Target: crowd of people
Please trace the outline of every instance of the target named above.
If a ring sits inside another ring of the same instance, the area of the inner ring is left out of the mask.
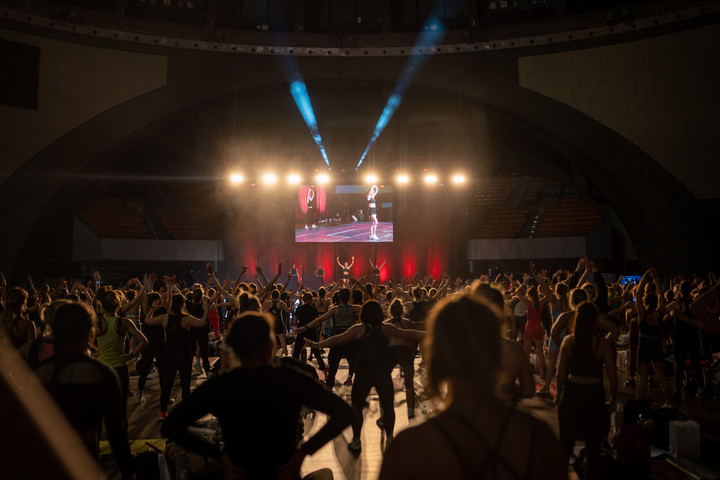
[[[663,277],[651,268],[636,283],[608,282],[590,259],[580,259],[575,270],[549,272],[530,263],[527,272],[467,280],[418,276],[381,283],[375,262],[362,278],[351,278],[348,263],[337,262],[347,274],[315,291],[299,284],[294,264],[282,284],[282,263],[270,279],[258,265],[253,278],[246,278],[247,266],[232,280],[228,275],[221,283],[208,263],[208,283],[187,285],[171,276],[145,275],[116,288],[103,283],[98,271],[89,282],[34,285],[30,276],[23,286],[8,286],[0,273],[2,348],[17,348],[96,458],[103,422],[122,478],[134,477],[127,435],[127,400],[134,395],[138,405],[145,401],[147,376],[154,367],[159,371],[161,432],[190,451],[221,459],[225,478],[298,478],[303,460],[352,425],[348,450],[357,456],[362,450],[361,432],[368,394],[375,387],[380,401],[379,427],[384,431],[386,450],[379,478],[565,478],[576,440],[585,440],[588,478],[599,478],[602,445],[607,443],[610,415],[618,406],[617,344],[628,338],[628,388],[635,388],[635,398],[657,400],[655,392],[648,389],[651,369],[663,392],[659,407],[679,407],[688,395],[712,399],[712,382],[700,365],[719,351],[719,285],[713,275]],[[404,379],[408,418],[416,417],[415,367],[421,360],[426,368],[424,397],[442,400],[441,412],[394,437],[395,420],[393,370],[399,364]],[[551,398],[558,410],[559,436],[543,422],[517,408],[518,401],[534,396]],[[224,448],[193,435],[188,428],[210,413],[222,429]],[[308,439],[297,429],[302,407],[325,413],[329,421]],[[345,385],[352,385],[350,404],[334,393],[338,368],[343,358],[349,363]],[[207,380],[192,391],[192,368],[205,373]],[[183,399],[172,407],[172,392],[178,375]],[[218,360],[211,366],[208,340],[219,343]],[[129,367],[134,362],[138,392],[131,392]],[[666,375],[667,359],[675,357],[674,383]]]

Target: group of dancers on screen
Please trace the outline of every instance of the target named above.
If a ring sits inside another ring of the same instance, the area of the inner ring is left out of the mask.
[[[368,212],[370,223],[370,240],[380,240],[377,234],[377,229],[378,225],[376,196],[379,191],[378,185],[372,185],[367,194]],[[311,185],[306,195],[305,202],[307,207],[305,229],[316,228],[315,219],[316,214],[315,213],[315,191]]]

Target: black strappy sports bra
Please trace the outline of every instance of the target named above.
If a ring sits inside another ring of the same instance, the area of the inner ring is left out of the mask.
[[[453,450],[463,472],[463,479],[498,479],[498,467],[504,468],[513,478],[520,480],[530,478],[531,468],[533,464],[534,447],[532,448],[536,439],[537,425],[534,421],[530,437],[530,455],[523,475],[518,474],[514,465],[497,453],[506,432],[508,423],[514,410],[508,408],[493,446],[490,446],[484,436],[468,419],[453,411],[445,411],[442,416],[454,421],[468,430],[481,446],[482,449],[488,452],[478,467],[476,453],[478,449],[468,449],[468,445],[461,445],[446,426],[445,427],[437,417],[428,422],[439,431],[449,446]],[[489,476],[486,471],[489,468],[493,471]]]

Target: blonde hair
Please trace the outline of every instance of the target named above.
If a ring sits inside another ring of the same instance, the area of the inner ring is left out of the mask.
[[[484,394],[493,394],[496,388],[500,357],[500,326],[502,314],[496,307],[485,300],[476,296],[464,295],[459,297],[442,301],[433,308],[428,319],[428,334],[424,342],[425,353],[428,359],[428,388],[432,396],[442,397],[442,386],[447,385],[447,394],[451,399],[454,384],[462,383]]]

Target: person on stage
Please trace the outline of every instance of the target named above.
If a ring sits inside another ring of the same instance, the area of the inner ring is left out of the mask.
[[[377,283],[381,283],[380,278],[380,271],[384,266],[386,262],[385,260],[382,264],[382,265],[378,266],[372,259],[369,259],[370,264],[372,271],[373,269],[373,274]]]
[[[288,284],[288,288],[292,289],[298,287],[296,286],[300,283],[299,282],[298,270],[295,264],[294,263],[288,273],[289,277]]]
[[[325,272],[323,269],[321,264],[317,264],[319,265],[314,273],[315,277],[317,278],[319,282],[319,286],[321,286],[325,285]]]
[[[370,231],[370,240],[379,240],[379,237],[376,235],[378,222],[377,215],[376,201],[375,197],[379,190],[377,185],[372,185],[367,195],[367,198],[369,211],[368,213],[371,224]]]
[[[346,262],[344,264],[340,262],[340,257],[337,257],[337,264],[341,267],[342,271],[342,280],[344,286],[349,287],[350,273],[350,269],[354,264],[354,255],[350,264]]]
[[[306,202],[307,208],[305,229],[309,229],[308,224],[310,224],[312,228],[317,228],[315,223],[314,208],[316,206],[315,199],[315,192],[313,186],[310,187],[306,196]]]

